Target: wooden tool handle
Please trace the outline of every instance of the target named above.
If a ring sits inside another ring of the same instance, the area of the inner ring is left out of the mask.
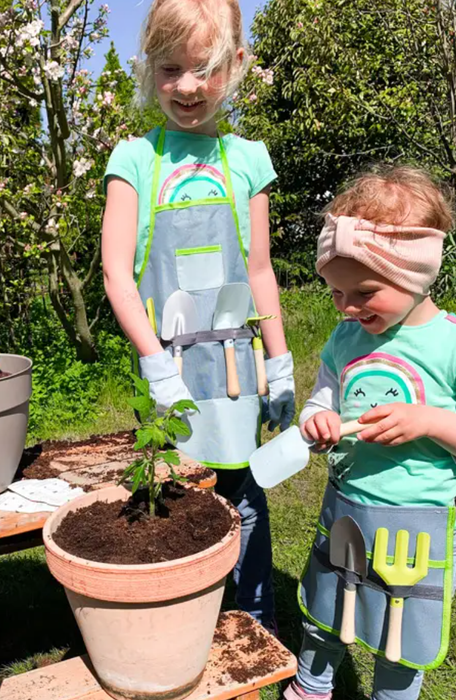
[[[236,365],[235,350],[234,344],[225,344],[224,348],[225,352],[227,379],[227,393],[230,398],[238,398],[241,392]]]
[[[386,658],[391,662],[399,662],[401,658],[402,619],[403,615],[403,599],[397,598],[392,598],[389,609],[389,614],[388,633],[385,651]]]
[[[254,354],[256,370],[258,393],[259,396],[266,396],[268,393],[268,387],[264,355],[263,345],[261,340],[257,338],[256,341],[260,341],[262,347],[255,347],[259,343],[255,343],[254,347]]]
[[[341,424],[340,431],[340,437],[342,438],[349,435],[355,434],[374,425],[375,424],[361,424],[356,420],[352,420]]]
[[[347,584],[344,590],[343,610],[340,637],[341,641],[345,644],[353,644],[355,641],[355,621],[356,589],[356,584]]]
[[[178,369],[180,376],[182,376],[183,364],[183,360],[182,347],[177,347],[174,349],[174,353],[173,358],[176,365]]]

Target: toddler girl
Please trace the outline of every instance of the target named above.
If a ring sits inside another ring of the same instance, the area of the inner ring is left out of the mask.
[[[441,266],[443,240],[452,223],[451,211],[440,190],[423,171],[408,167],[392,167],[361,176],[328,206],[323,230],[318,241],[317,269],[332,290],[335,307],[347,317],[337,326],[323,349],[316,386],[299,419],[303,436],[329,452],[329,480],[313,546],[300,589],[301,606],[304,613],[304,637],[296,680],[285,691],[286,700],[330,700],[336,672],[347,648],[339,639],[346,582],[343,569],[335,569],[330,562],[329,542],[332,524],[343,516],[350,515],[363,532],[367,554],[367,576],[356,588],[355,640],[377,655],[372,700],[415,700],[419,696],[424,670],[441,664],[447,651],[450,622],[456,485],[456,334],[456,317],[437,307],[428,294]],[[410,535],[409,566],[414,562],[416,536],[423,530],[431,535],[429,573],[419,584],[406,589],[388,588],[373,566],[376,531],[383,527],[389,530],[388,555],[394,556],[396,532],[406,529]],[[394,604],[401,606],[405,598],[399,663],[385,659],[385,647]],[[340,438],[341,423],[354,419],[367,426],[355,437]]]

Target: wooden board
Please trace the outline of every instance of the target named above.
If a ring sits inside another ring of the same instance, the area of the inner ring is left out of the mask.
[[[23,513],[15,513],[3,511],[0,511],[0,538],[9,537],[24,533],[42,529],[43,526],[50,514],[49,512],[27,514]]]
[[[132,462],[136,455],[133,449],[134,439],[130,431],[104,436],[97,436],[86,441],[72,442],[62,441],[45,443],[26,450],[24,454],[25,472],[28,478],[44,478],[51,476],[64,479],[73,486],[79,486],[90,490],[115,485],[124,469]],[[22,534],[41,530],[50,513],[46,512],[29,514],[0,511],[0,539],[12,537]],[[196,475],[200,472],[207,472],[207,477],[197,483],[202,488],[210,488],[216,484],[216,474],[211,470],[206,470],[197,462],[178,451],[181,461],[180,467],[176,467],[176,472],[184,475]],[[158,466],[157,474],[161,478],[167,478],[168,468],[163,464]]]
[[[188,698],[188,700],[227,700],[255,692],[260,688],[293,676],[298,668],[296,658],[278,640],[268,633],[246,613],[234,611],[221,615],[214,639],[208,663],[200,685]],[[84,656],[72,659],[6,679],[0,689],[0,700],[111,700],[109,695],[102,690],[95,676],[88,657]],[[251,676],[250,671],[263,662],[270,665],[270,670]],[[261,649],[252,652],[252,636],[245,631],[246,624],[250,626]],[[239,680],[244,671],[246,677]],[[239,679],[233,680],[232,673]]]

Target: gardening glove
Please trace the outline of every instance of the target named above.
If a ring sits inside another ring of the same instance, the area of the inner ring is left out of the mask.
[[[150,396],[157,402],[157,411],[162,414],[175,403],[185,399],[194,401],[187,387],[180,376],[178,369],[169,352],[163,351],[155,354],[139,358],[140,370],[141,376],[149,380]],[[191,415],[194,411],[186,412]]]
[[[280,424],[281,431],[286,430],[291,424],[295,411],[295,385],[293,375],[293,361],[291,352],[266,360],[266,371],[269,389],[269,414],[270,422],[268,428],[271,432]]]

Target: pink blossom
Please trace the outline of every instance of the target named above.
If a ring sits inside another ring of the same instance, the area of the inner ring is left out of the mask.
[[[19,216],[20,220],[24,220],[28,218],[28,213],[23,211],[24,212],[20,212]]]
[[[304,27],[303,23],[299,21],[297,24],[297,26],[300,30],[301,29]]]
[[[107,106],[111,105],[115,98],[115,94],[109,91],[103,93],[102,100],[102,104],[103,106]]]
[[[257,100],[258,98],[256,94],[254,93],[252,93],[249,97],[249,101],[252,102],[258,101]]]

